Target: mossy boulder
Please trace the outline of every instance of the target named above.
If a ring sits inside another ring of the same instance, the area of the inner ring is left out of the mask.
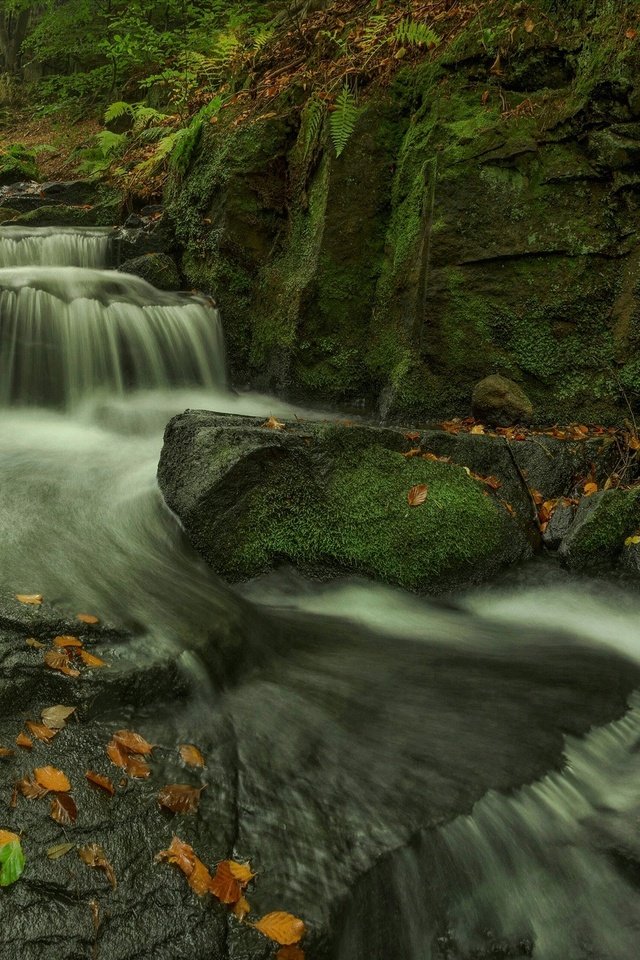
[[[164,498],[180,519],[191,542],[217,572],[230,581],[247,580],[285,562],[316,576],[355,573],[418,590],[438,592],[457,585],[482,581],[506,564],[532,554],[524,529],[497,496],[459,465],[402,456],[407,444],[401,431],[310,422],[272,430],[253,418],[226,417],[202,411],[188,411],[168,423],[158,474]],[[419,483],[429,488],[424,504],[409,507],[408,492]]]
[[[628,490],[614,489],[599,492],[581,499],[574,521],[560,546],[559,553],[565,565],[576,570],[591,570],[608,567],[622,557],[625,539],[640,528],[640,487]]]
[[[158,289],[167,291],[180,289],[181,285],[180,275],[174,260],[166,253],[151,253],[123,262],[118,268],[120,272],[129,273],[140,277]]]
[[[13,220],[20,215],[18,211],[14,209],[7,207],[0,207],[0,223],[2,223]]]

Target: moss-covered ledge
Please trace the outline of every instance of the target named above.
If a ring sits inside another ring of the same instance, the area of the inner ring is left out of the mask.
[[[203,411],[186,411],[168,424],[158,475],[165,501],[180,519],[192,544],[218,573],[230,581],[248,580],[284,562],[316,576],[356,573],[413,589],[431,592],[482,581],[507,564],[532,555],[525,522],[514,516],[502,498],[458,464],[402,456],[410,446],[401,431],[313,422],[290,424],[285,430],[270,429],[254,418],[223,416]],[[426,484],[428,492],[425,503],[411,508],[406,495],[416,484]]]

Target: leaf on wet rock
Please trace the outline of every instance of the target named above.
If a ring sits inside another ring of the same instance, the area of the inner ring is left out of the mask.
[[[48,859],[55,861],[65,856],[76,847],[74,843],[63,843],[48,848],[46,852]]]
[[[180,755],[184,763],[189,766],[196,768],[201,768],[205,766],[205,760],[203,755],[199,749],[195,745],[189,744],[184,744],[179,747]]]
[[[76,803],[71,796],[64,793],[56,793],[51,799],[51,808],[50,813],[52,818],[60,824],[64,826],[69,826],[76,822],[78,812]]]
[[[83,642],[77,637],[69,635],[61,635],[54,637],[53,642],[54,647],[59,648],[83,648]]]
[[[583,489],[585,496],[590,496],[598,491],[598,484],[594,482],[586,482]]]
[[[60,730],[64,728],[68,719],[76,710],[76,708],[63,705],[56,705],[42,710],[41,714],[41,718],[44,724],[52,730]]]
[[[110,779],[105,776],[92,771],[87,771],[85,775],[87,780],[92,784],[100,788],[112,796],[115,795],[115,789]]]
[[[60,672],[67,676],[76,678],[80,676],[80,672],[71,666],[68,655],[62,650],[48,650],[44,655],[44,663],[50,668]]]
[[[422,483],[413,486],[409,491],[407,495],[407,501],[410,507],[416,507],[421,505],[426,501],[428,493],[428,486]]]
[[[43,601],[43,596],[39,594],[16,594],[15,596],[18,601],[23,604],[28,605],[41,605]]]
[[[173,813],[194,813],[198,810],[200,799],[200,795],[204,787],[196,788],[186,784],[174,784],[163,787],[158,794],[158,801],[161,807]]]
[[[0,886],[5,887],[14,883],[18,880],[24,869],[25,861],[20,839],[18,835],[9,831],[0,830]]]
[[[217,865],[216,872],[210,884],[210,891],[217,899],[226,904],[233,904],[238,902],[242,896],[243,886],[230,870],[229,861],[223,861]]]
[[[190,886],[198,896],[203,896],[210,890],[212,879],[210,872],[205,865],[196,855],[191,846],[182,841],[178,837],[174,836],[168,849],[159,852],[156,856],[156,861],[172,863],[178,867],[185,876]]]
[[[303,921],[289,913],[282,911],[276,911],[266,915],[252,925],[270,939],[283,946],[297,944],[305,934],[305,926]]]
[[[280,421],[274,416],[270,416],[261,426],[264,428],[276,430],[283,430],[287,427],[284,422]]]
[[[109,743],[106,748],[107,754],[112,763],[124,770],[132,777],[142,779],[147,778],[151,772],[150,768],[146,762],[142,757],[130,754],[123,746],[121,742],[117,741],[114,737]]]
[[[95,843],[92,843],[85,846],[78,848],[78,853],[81,860],[88,866],[95,869],[100,869],[104,871],[114,891],[118,885],[113,867],[108,859],[104,850],[101,846]]]
[[[90,614],[80,613],[76,615],[76,619],[87,625],[94,625],[99,623],[99,618],[95,616]]]
[[[244,918],[250,913],[250,905],[244,896],[241,896],[239,900],[233,905],[233,913],[240,922],[243,922]]]
[[[16,738],[16,744],[20,747],[24,749],[31,750],[33,747],[33,741],[24,732],[20,732]]]
[[[67,792],[71,790],[71,784],[64,772],[52,766],[46,766],[34,769],[34,775],[37,782],[47,791],[63,792]]]
[[[27,720],[25,724],[34,738],[41,741],[48,742],[54,738],[58,734],[58,729],[52,729],[45,724]]]
[[[279,949],[276,954],[276,960],[305,960],[305,955],[303,950],[296,945],[287,945],[289,946],[284,946]]]
[[[140,755],[146,755],[151,754],[153,747],[146,739],[136,732],[125,730],[119,730],[113,735],[113,739],[124,751]]]
[[[89,653],[86,649],[81,649],[79,652],[80,657],[85,665],[91,668],[98,668],[107,667],[110,665],[105,661],[96,655]]]
[[[30,638],[26,638],[25,643],[30,647],[34,649],[45,649],[47,645],[43,643],[32,637],[28,637]]]
[[[5,759],[15,756],[15,751],[10,748],[0,747],[0,759]]]
[[[15,783],[21,794],[28,799],[38,799],[43,796],[48,792],[35,778],[33,775],[27,775]]]

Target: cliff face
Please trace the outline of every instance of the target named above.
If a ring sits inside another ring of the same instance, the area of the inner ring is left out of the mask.
[[[453,41],[398,71],[390,84],[363,92],[356,129],[341,157],[335,158],[326,117],[320,122],[315,98],[291,89],[267,112],[243,124],[232,107],[207,131],[188,176],[170,188],[169,205],[183,253],[182,267],[190,283],[213,293],[222,308],[234,379],[284,391],[291,397],[375,408],[391,418],[410,419],[467,414],[473,382],[494,371],[519,381],[534,401],[537,420],[619,420],[640,397],[640,43],[618,12],[601,3],[597,18],[562,21],[541,14],[530,33],[522,17],[538,16],[536,4],[521,5],[515,25],[472,21]]]

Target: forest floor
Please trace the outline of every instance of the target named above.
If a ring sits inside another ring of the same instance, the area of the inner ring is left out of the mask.
[[[36,150],[38,165],[43,181],[70,180],[82,177],[80,166],[82,161],[81,150],[91,145],[95,136],[102,128],[96,116],[80,120],[58,114],[54,117],[43,117],[35,118],[26,110],[24,113],[12,113],[11,121],[0,124],[0,152],[13,144],[20,144],[27,148]]]

